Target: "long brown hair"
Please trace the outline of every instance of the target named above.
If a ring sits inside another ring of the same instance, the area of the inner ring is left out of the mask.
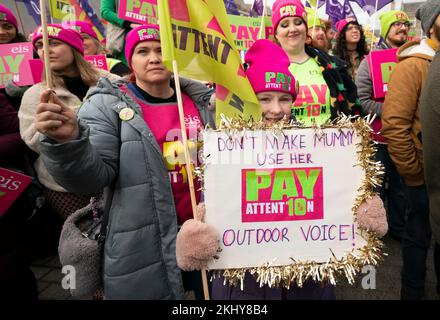
[[[91,63],[87,62],[81,54],[76,50],[70,47],[73,53],[74,59],[72,63],[79,74],[82,80],[86,85],[91,86],[95,86],[99,79],[99,73],[98,69],[94,67]],[[64,82],[61,73],[52,70],[52,74],[53,82],[55,86],[64,86]]]
[[[334,54],[348,63],[349,68],[353,67],[347,47],[347,43],[345,34],[349,25],[353,24],[357,25],[360,29],[360,39],[356,47],[356,51],[358,54],[359,61],[366,55],[368,55],[369,51],[366,41],[365,35],[362,27],[357,21],[353,21],[344,26],[344,27],[341,31],[337,40],[335,49]]]

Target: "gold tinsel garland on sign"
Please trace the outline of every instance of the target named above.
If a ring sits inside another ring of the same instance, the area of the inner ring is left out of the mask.
[[[225,285],[239,286],[243,289],[246,271],[255,277],[260,286],[267,285],[271,287],[281,287],[289,288],[294,282],[301,288],[306,280],[310,279],[314,281],[336,285],[338,278],[343,277],[353,286],[356,276],[365,265],[378,265],[386,254],[382,252],[383,244],[372,231],[361,230],[361,235],[368,243],[362,248],[354,249],[339,260],[333,253],[326,263],[319,263],[311,261],[296,261],[291,257],[292,263],[284,266],[272,266],[271,261],[260,267],[214,270],[213,278],[223,275]],[[372,130],[370,125],[374,119],[369,117],[363,118],[342,116],[337,119],[322,126],[316,125],[312,126],[316,133],[323,133],[322,129],[328,128],[347,129],[354,129],[361,139],[357,145],[358,165],[364,169],[365,177],[362,184],[357,191],[357,196],[352,208],[355,217],[360,204],[373,196],[373,187],[381,185],[384,172],[381,163],[373,161],[376,150],[374,143],[371,139]],[[226,119],[224,116],[217,131],[227,132],[228,136],[244,136],[246,131],[263,130],[272,131],[274,135],[278,135],[287,129],[295,129],[308,128],[297,122],[281,121],[275,124],[268,125],[261,121],[259,122],[246,121],[242,119]],[[200,167],[196,168],[195,172],[203,185],[206,162]]]

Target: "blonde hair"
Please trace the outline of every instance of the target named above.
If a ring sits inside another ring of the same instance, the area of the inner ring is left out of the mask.
[[[84,58],[77,50],[70,47],[72,51],[74,59],[72,63],[79,74],[82,80],[86,85],[91,86],[95,86],[99,79],[99,72],[97,68],[87,61]],[[57,72],[53,70],[51,73],[54,86],[64,86],[64,81],[62,77],[62,73]]]
[[[93,40],[97,46],[98,50],[97,48],[97,55],[102,54],[106,55],[107,53],[106,49],[102,44],[102,43],[97,40],[93,38]]]

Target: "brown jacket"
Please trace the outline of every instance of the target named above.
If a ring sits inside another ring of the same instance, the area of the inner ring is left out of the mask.
[[[40,101],[41,92],[47,87],[41,83],[37,83],[27,90],[23,96],[22,101],[18,114],[20,125],[20,131],[21,137],[28,147],[39,154],[38,145],[40,134],[36,129],[34,124],[37,107]],[[58,185],[49,174],[43,163],[39,157],[35,162],[35,170],[41,183],[50,190],[61,192],[65,192],[65,189]],[[82,101],[76,96],[67,90],[67,88],[55,85],[54,90],[63,103],[76,109],[81,105]],[[105,77],[115,81],[121,77],[99,69],[100,77]],[[93,86],[89,88],[86,96],[97,87]]]
[[[435,52],[425,38],[420,41],[415,41],[409,42],[402,46],[398,51],[398,63],[391,76],[383,108],[382,121],[382,133],[388,142],[388,150],[391,158],[396,166],[397,170],[404,179],[407,186],[419,186],[424,184],[423,161],[422,143],[420,119],[420,99],[428,71],[429,66],[435,54]]]

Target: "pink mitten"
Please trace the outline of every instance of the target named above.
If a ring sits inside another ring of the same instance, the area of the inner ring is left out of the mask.
[[[219,238],[217,230],[213,227],[199,220],[189,219],[182,226],[177,235],[176,244],[176,254],[178,266],[183,270],[187,271],[198,270],[206,268],[210,260],[214,258],[219,251]],[[204,213],[204,204],[200,204],[198,207],[197,218],[203,219]]]
[[[378,195],[374,195],[372,198],[365,201],[360,205],[357,211],[357,220],[359,228],[369,230],[374,232],[380,239],[386,234],[388,230],[388,226],[386,212],[381,199]]]

